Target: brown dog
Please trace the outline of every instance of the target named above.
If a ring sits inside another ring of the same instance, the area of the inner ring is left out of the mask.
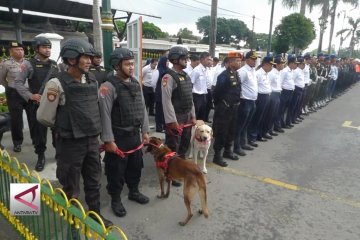
[[[193,215],[191,209],[191,202],[196,192],[200,193],[199,194],[202,209],[198,213],[203,213],[206,218],[208,217],[206,182],[204,175],[195,163],[185,160],[175,155],[167,146],[163,144],[161,139],[155,137],[151,137],[146,151],[151,153],[154,157],[157,166],[159,177],[161,192],[158,198],[168,198],[170,191],[170,186],[171,180],[183,180],[184,182],[183,192],[184,196],[184,200],[188,213],[186,219],[178,224],[182,226],[186,225]],[[164,182],[165,178],[167,182],[167,190],[164,194]]]

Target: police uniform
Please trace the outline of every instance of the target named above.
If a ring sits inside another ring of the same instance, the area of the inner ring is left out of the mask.
[[[96,79],[98,82],[99,86],[106,81],[106,80],[108,73],[104,67],[103,66],[99,66],[91,65],[91,68],[90,66],[89,72],[90,72],[94,74]]]
[[[39,123],[36,119],[36,114],[39,104],[38,102],[31,100],[33,94],[41,94],[41,89],[46,82],[50,76],[59,72],[56,62],[53,60],[49,60],[45,62],[39,61],[41,60],[36,56],[30,59],[29,61],[25,60],[21,67],[21,70],[17,76],[15,80],[15,86],[17,91],[28,104],[30,109],[29,125],[31,137],[35,148],[35,153],[39,155],[44,154],[46,149],[47,133],[47,127]]]
[[[214,100],[215,104],[214,117],[213,129],[215,138],[213,147],[215,152],[214,163],[218,164],[221,166],[227,166],[227,163],[221,159],[221,152],[223,148],[225,148],[224,155],[222,156],[235,160],[239,159],[233,155],[231,149],[234,140],[237,115],[237,110],[240,103],[240,99],[241,87],[240,79],[237,71],[234,71],[228,68],[218,76],[216,84],[213,93]]]
[[[257,98],[258,94],[258,86],[256,77],[256,73],[255,69],[247,64],[246,64],[238,70],[237,70],[240,78],[241,84],[241,96],[240,105],[238,109],[236,132],[234,143],[234,152],[239,152],[243,149],[253,149],[247,145],[247,129],[255,112],[256,108],[255,102]],[[246,58],[257,58],[256,53],[251,51],[246,54]]]
[[[178,132],[174,132],[168,125],[173,123],[182,124],[187,124],[192,122],[196,118],[192,95],[192,85],[190,77],[183,71],[177,72],[173,69],[168,69],[166,74],[162,77],[162,101],[165,121],[166,127],[165,131],[166,139],[166,145],[173,151],[175,151],[184,158],[190,144],[191,132],[191,127],[183,128],[182,134]]]
[[[305,85],[304,76],[304,71],[299,67],[297,67],[294,71],[294,80],[295,88],[293,94],[292,99],[290,103],[289,110],[290,115],[289,116],[289,123],[287,120],[287,125],[297,123],[297,117],[298,119],[300,113],[298,112],[301,111],[301,101]],[[304,58],[298,58],[299,62],[302,63],[304,62]]]
[[[127,80],[121,80],[113,76],[100,86],[100,108],[102,128],[101,139],[104,142],[115,142],[118,147],[123,151],[128,151],[136,148],[142,144],[142,134],[148,133],[149,128],[148,117],[140,85],[137,79],[131,78]],[[138,150],[127,155],[123,158],[113,153],[106,152],[104,157],[105,167],[105,173],[107,177],[107,190],[112,200],[119,199],[125,182],[130,190],[129,197],[132,192],[139,192],[138,188],[141,176],[141,170],[143,166],[142,150]]]
[[[15,59],[11,58],[5,61],[0,64],[0,84],[5,87],[5,91],[6,97],[11,119],[11,131],[12,139],[14,146],[14,151],[21,152],[21,145],[23,142],[23,110],[25,110],[29,121],[31,118],[31,111],[26,101],[20,96],[15,87],[15,79],[18,73],[20,72],[23,59],[18,62]],[[22,46],[21,44],[17,46]]]

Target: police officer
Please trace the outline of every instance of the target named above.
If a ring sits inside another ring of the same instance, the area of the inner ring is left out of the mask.
[[[168,68],[166,73],[162,79],[162,100],[165,122],[165,143],[171,150],[177,152],[180,157],[184,158],[190,144],[191,132],[191,127],[181,129],[181,124],[196,124],[195,110],[192,95],[192,85],[190,77],[182,70],[186,68],[186,65],[188,52],[183,46],[175,46],[170,49],[168,57],[169,60],[173,65],[172,69]],[[174,181],[171,183],[175,186],[180,186],[180,184]]]
[[[29,120],[31,114],[26,101],[19,95],[15,88],[15,79],[17,75],[21,68],[24,58],[24,50],[23,45],[17,42],[12,41],[10,44],[10,52],[11,58],[1,63],[0,68],[0,84],[4,86],[9,110],[11,119],[11,132],[13,144],[14,145],[13,152],[21,152],[21,145],[23,141],[23,110],[25,110]]]
[[[92,63],[90,68],[89,71],[95,75],[95,77],[99,84],[99,87],[104,81],[105,83],[106,79],[108,73],[104,67],[100,65],[102,61],[102,53],[98,51],[96,51],[94,56],[91,60]]]
[[[36,37],[33,41],[33,47],[36,53],[36,55],[28,61],[26,59],[22,64],[20,73],[17,76],[15,80],[15,86],[17,91],[28,104],[30,109],[30,113],[29,126],[34,147],[35,147],[35,153],[39,156],[35,168],[36,171],[41,171],[44,169],[45,161],[45,157],[44,153],[46,149],[47,133],[47,127],[39,123],[36,118],[36,114],[39,104],[41,96],[40,90],[45,81],[53,74],[59,72],[56,62],[53,60],[49,59],[51,52],[51,42],[45,37]],[[26,79],[28,85],[26,87]]]
[[[126,211],[121,201],[120,196],[125,182],[129,189],[128,199],[143,204],[149,203],[149,198],[139,192],[139,185],[143,163],[142,152],[140,149],[122,158],[116,154],[117,147],[123,151],[127,151],[140,147],[142,139],[146,144],[149,139],[148,133],[149,127],[147,113],[140,85],[137,79],[133,78],[134,66],[134,55],[132,51],[124,48],[116,48],[112,53],[110,57],[110,62],[117,74],[111,77],[104,83],[100,86],[100,106],[102,130],[101,139],[105,144],[106,153],[104,158],[105,166],[105,171],[108,183],[107,188],[108,192],[111,197],[111,206],[115,216],[122,217],[126,215]]]
[[[80,193],[80,176],[82,174],[85,194],[85,200],[90,210],[100,214],[100,190],[101,168],[98,137],[101,131],[101,125],[98,101],[98,84],[93,74],[89,73],[91,58],[94,54],[92,46],[86,41],[82,39],[69,39],[63,44],[60,54],[64,63],[68,65],[68,70],[65,72],[60,72],[46,83],[43,96],[40,100],[40,105],[37,112],[37,118],[39,122],[49,127],[54,127],[57,135],[56,150],[58,156],[56,174],[68,198],[78,198]],[[106,227],[113,224],[111,222],[100,215]]]
[[[235,136],[234,131],[236,125],[237,109],[240,102],[241,85],[238,73],[237,71],[240,67],[242,56],[240,52],[229,52],[227,56],[228,60],[228,67],[218,76],[214,90],[213,95],[215,106],[213,127],[215,140],[213,147],[215,152],[213,162],[218,165],[224,167],[228,165],[223,159],[223,157],[233,160],[237,160],[239,159],[231,150]],[[247,155],[243,151],[238,155]],[[222,156],[221,152],[224,147],[225,150]]]

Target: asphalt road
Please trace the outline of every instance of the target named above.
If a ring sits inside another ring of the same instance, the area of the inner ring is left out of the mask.
[[[123,203],[129,213],[125,218],[118,218],[112,214],[110,207],[110,199],[106,192],[106,180],[103,176],[102,189],[102,213],[125,231],[129,239],[153,240],[214,239],[235,240],[239,239],[280,240],[360,240],[360,200],[359,181],[360,169],[359,156],[360,134],[360,113],[359,109],[360,95],[360,84],[357,84],[345,94],[333,101],[326,107],[309,116],[300,124],[265,143],[260,143],[259,147],[238,161],[229,161],[229,168],[219,168],[209,163],[207,178],[208,182],[208,204],[210,215],[208,219],[196,214],[184,228],[177,223],[185,217],[186,212],[182,197],[182,188],[173,188],[169,199],[163,200],[155,198],[159,191],[159,186],[154,163],[150,155],[145,155],[145,166],[141,183],[141,191],[152,199],[148,205],[139,205],[127,199],[127,188],[123,192]],[[33,170],[36,158],[27,133],[26,141],[21,154],[13,154]],[[54,151],[50,144],[47,153],[48,163],[41,176],[55,181],[55,168]],[[3,144],[11,146],[9,133],[5,133]],[[199,208],[199,201],[196,197],[193,207],[194,212]],[[6,230],[1,230],[0,235],[1,240],[6,234]],[[212,160],[213,151],[210,152],[208,163]]]

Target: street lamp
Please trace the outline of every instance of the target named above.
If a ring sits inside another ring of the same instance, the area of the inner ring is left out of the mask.
[[[327,17],[323,17],[323,16],[319,18],[320,34],[318,49],[318,53],[320,53],[322,51],[322,47],[323,35],[325,30],[327,26],[327,21],[328,23]]]

